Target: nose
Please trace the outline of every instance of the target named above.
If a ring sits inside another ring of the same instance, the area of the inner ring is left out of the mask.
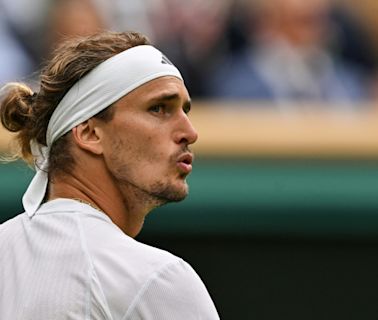
[[[178,144],[182,144],[189,145],[195,143],[198,138],[198,134],[196,130],[189,119],[187,114],[184,113],[181,118],[181,119],[178,123],[178,124],[175,136],[175,142]]]

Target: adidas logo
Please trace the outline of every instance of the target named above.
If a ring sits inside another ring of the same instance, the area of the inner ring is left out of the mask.
[[[162,64],[166,64],[173,65],[171,61],[164,55],[162,55],[162,59],[161,62]]]

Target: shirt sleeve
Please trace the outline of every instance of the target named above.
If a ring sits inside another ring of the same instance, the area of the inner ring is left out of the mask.
[[[181,260],[169,264],[153,274],[141,289],[130,306],[123,320],[175,320],[179,319],[192,320],[217,320],[219,317],[213,302],[205,286],[197,274],[187,262]]]

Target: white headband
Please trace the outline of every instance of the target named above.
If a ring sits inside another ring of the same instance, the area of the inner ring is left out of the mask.
[[[154,79],[164,76],[173,76],[182,80],[182,76],[176,67],[157,49],[149,45],[140,45],[121,52],[102,63],[73,85],[57,106],[50,119],[47,130],[46,137],[47,146],[42,146],[33,141],[31,145],[32,152],[36,159],[36,173],[22,199],[24,208],[29,216],[33,216],[43,201],[46,193],[48,182],[48,161],[51,145],[59,138],[76,126],[97,114],[136,88]]]

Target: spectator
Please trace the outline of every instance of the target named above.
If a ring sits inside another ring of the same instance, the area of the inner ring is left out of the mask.
[[[40,5],[43,0],[35,2],[26,15],[24,9],[24,0],[14,0],[12,1],[0,0],[0,85],[8,81],[16,79],[24,80],[29,77],[32,72],[36,69],[37,62],[36,57],[38,54],[34,49],[36,46],[32,44],[32,41],[27,41],[29,35],[34,34],[36,22],[39,18],[39,13],[43,11]],[[30,37],[37,44],[40,37]]]
[[[331,9],[329,0],[277,0],[263,1],[255,1],[256,6],[251,6],[254,14],[254,21],[253,40],[249,46],[239,54],[225,60],[208,79],[209,87],[209,92],[213,97],[232,98],[250,98],[274,101],[278,103],[291,101],[352,102],[367,98],[363,76],[351,65],[342,62],[332,55],[327,43],[331,39],[334,26],[330,17]]]

